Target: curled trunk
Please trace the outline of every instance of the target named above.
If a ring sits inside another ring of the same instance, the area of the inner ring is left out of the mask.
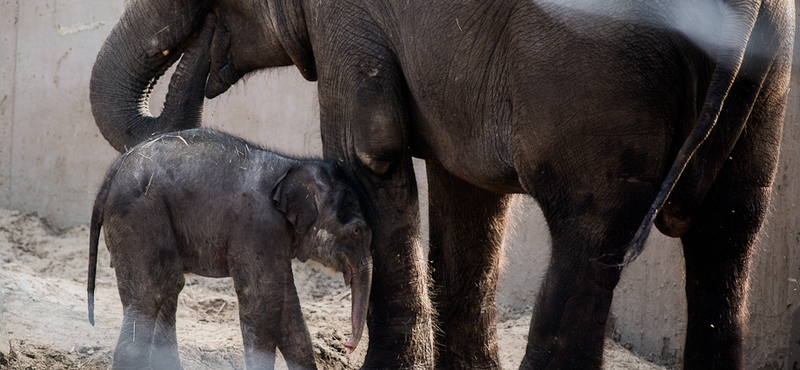
[[[93,115],[102,134],[115,149],[122,152],[155,133],[167,132],[199,126],[202,112],[203,92],[210,62],[207,51],[213,32],[213,19],[208,19],[202,24],[205,11],[198,1],[156,2],[141,0],[130,4],[98,53],[90,81],[90,98]],[[149,105],[150,94],[158,79],[185,52],[171,81],[162,116],[154,117],[150,114]]]

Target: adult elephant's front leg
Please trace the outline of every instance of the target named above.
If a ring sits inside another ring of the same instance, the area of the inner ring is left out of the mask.
[[[422,369],[432,367],[433,351],[432,309],[427,290],[428,275],[419,240],[419,216],[416,186],[411,158],[407,157],[400,162],[393,164],[390,172],[381,176],[372,176],[369,171],[356,164],[351,169],[354,182],[360,185],[361,202],[372,231],[373,279],[367,323],[369,339],[364,369]]]
[[[417,196],[411,157],[393,165],[389,175],[363,182],[364,170],[358,170],[354,173],[363,186],[362,205],[366,204],[367,219],[372,229],[373,280],[367,321],[369,336],[368,350],[363,369],[422,369],[432,367],[433,348],[431,306],[427,290],[427,272],[419,241],[419,220]]]
[[[495,300],[499,270],[503,233],[506,223],[506,215],[512,195],[493,193],[476,187],[448,173],[436,161],[427,161],[429,188],[430,230],[430,264],[433,283],[432,297],[437,314],[437,322],[439,329],[436,333],[437,356],[436,367],[443,369],[500,369],[495,323],[497,314]]]
[[[337,39],[337,44],[320,44],[314,47],[317,60],[336,60],[344,63],[335,64],[318,63],[321,134],[325,159],[336,159],[358,190],[361,203],[372,231],[373,280],[367,321],[369,337],[367,353],[363,369],[420,369],[433,367],[432,309],[427,289],[428,275],[419,240],[419,208],[409,140],[410,135],[407,90],[400,66],[379,29],[370,20],[369,14],[343,6],[348,2],[330,2],[331,11],[320,17],[317,24],[321,28],[331,27],[330,32],[358,35],[358,37]]]

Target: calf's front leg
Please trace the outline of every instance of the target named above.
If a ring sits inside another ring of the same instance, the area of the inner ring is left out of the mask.
[[[290,275],[284,289],[284,302],[281,323],[281,334],[278,343],[278,347],[286,362],[289,369],[317,369],[314,357],[312,341],[304,319],[299,300],[292,276]]]

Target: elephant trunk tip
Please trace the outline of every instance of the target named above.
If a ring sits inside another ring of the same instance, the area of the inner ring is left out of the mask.
[[[356,336],[355,336],[343,344],[345,348],[346,347],[347,348],[349,352],[347,353],[352,354],[357,346],[360,340],[361,339]]]

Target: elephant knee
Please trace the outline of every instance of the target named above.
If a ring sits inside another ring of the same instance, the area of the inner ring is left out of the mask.
[[[407,147],[407,140],[400,120],[391,118],[385,114],[376,113],[365,123],[355,128],[354,138],[355,154],[360,163],[374,173],[380,175],[387,173],[393,164],[400,162]]]

